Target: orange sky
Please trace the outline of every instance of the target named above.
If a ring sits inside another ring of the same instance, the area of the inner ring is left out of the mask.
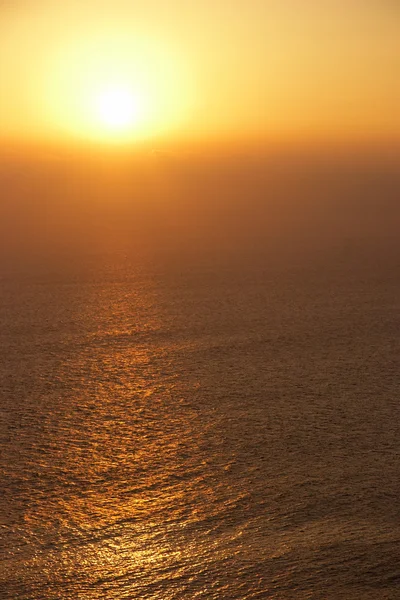
[[[204,0],[198,3],[185,0],[108,1],[94,0],[60,2],[56,0],[27,0],[0,4],[0,140],[10,140],[128,142],[145,139],[236,140],[334,139],[356,142],[367,140],[396,143],[400,140],[400,45],[398,41],[400,9],[394,0]],[[129,88],[138,106],[136,120],[127,130],[114,136],[96,116],[96,101],[116,85]]]

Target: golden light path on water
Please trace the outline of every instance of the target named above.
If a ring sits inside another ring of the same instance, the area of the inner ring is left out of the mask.
[[[157,340],[171,324],[164,323],[155,289],[145,284],[138,292],[133,288],[122,293],[117,284],[112,291],[94,286],[76,307],[82,314],[77,316],[86,339],[80,352],[72,355],[57,368],[56,380],[69,382],[62,401],[55,404],[50,396],[45,421],[42,425],[42,438],[47,444],[35,468],[56,486],[57,492],[49,502],[33,502],[24,515],[27,539],[36,540],[41,549],[26,562],[26,580],[40,572],[48,595],[59,593],[60,581],[63,581],[63,598],[97,598],[98,589],[107,590],[110,598],[135,597],[154,597],[173,598],[181,592],[180,577],[196,576],[219,560],[235,555],[234,545],[240,531],[231,533],[231,551],[225,534],[214,536],[221,517],[237,507],[246,494],[227,489],[219,477],[228,471],[232,462],[218,452],[223,441],[212,424],[199,424],[197,410],[185,401],[173,357],[179,348],[160,346]],[[169,581],[170,593],[164,590]]]

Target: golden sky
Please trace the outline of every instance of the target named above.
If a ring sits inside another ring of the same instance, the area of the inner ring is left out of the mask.
[[[395,0],[171,0],[68,0],[11,0],[0,3],[0,140],[30,140],[124,142],[146,139],[264,140],[330,138],[353,141],[362,140],[399,141],[400,137],[400,7]]]

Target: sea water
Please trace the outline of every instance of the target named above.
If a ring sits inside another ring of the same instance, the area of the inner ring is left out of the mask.
[[[88,267],[3,272],[0,290],[1,489],[0,599],[4,600],[197,599],[395,600],[400,598],[400,427],[399,330],[400,286],[397,238],[353,239],[301,254],[300,245],[290,254],[286,242],[274,255],[265,238],[265,252],[260,244],[248,254],[168,259],[163,252],[138,259],[119,251],[94,257]]]

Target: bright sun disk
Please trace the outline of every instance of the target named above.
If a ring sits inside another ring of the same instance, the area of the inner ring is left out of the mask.
[[[40,110],[45,125],[56,133],[103,143],[123,143],[160,135],[173,130],[186,118],[189,104],[189,93],[188,80],[183,63],[177,55],[160,41],[140,36],[130,29],[114,32],[106,28],[87,35],[83,31],[81,39],[76,35],[73,41],[66,39],[60,44],[57,52],[50,56],[43,72],[43,100]]]
[[[110,87],[100,92],[96,98],[97,117],[102,124],[113,130],[123,130],[134,124],[140,117],[140,107],[138,102],[130,90],[118,87]]]

